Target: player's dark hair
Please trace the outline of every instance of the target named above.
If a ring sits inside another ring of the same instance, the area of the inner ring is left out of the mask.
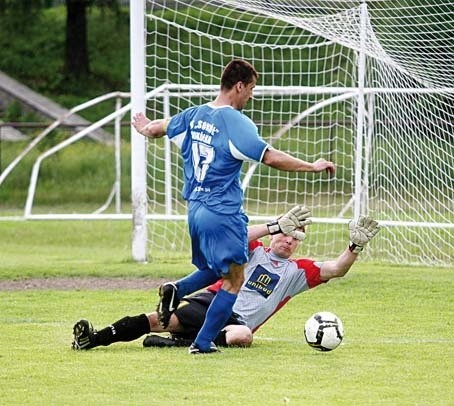
[[[221,78],[221,90],[229,90],[233,88],[237,82],[242,82],[247,85],[252,82],[254,78],[258,80],[258,74],[254,67],[249,62],[242,60],[235,59],[228,63],[224,69]]]

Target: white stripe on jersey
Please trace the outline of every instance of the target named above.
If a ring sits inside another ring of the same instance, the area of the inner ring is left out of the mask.
[[[185,131],[171,138],[170,141],[174,143],[180,150],[182,146],[182,145],[187,133],[187,131]]]
[[[229,149],[231,153],[236,159],[244,161],[252,162],[256,162],[255,159],[252,159],[243,154],[235,147],[231,141],[230,139],[228,142],[229,145]]]

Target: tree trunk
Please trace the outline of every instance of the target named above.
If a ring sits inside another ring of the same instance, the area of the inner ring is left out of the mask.
[[[87,36],[87,21],[86,10],[89,4],[89,0],[66,0],[67,10],[66,33],[65,64],[65,72],[67,76],[77,78],[88,75],[90,71],[89,66],[89,62]]]

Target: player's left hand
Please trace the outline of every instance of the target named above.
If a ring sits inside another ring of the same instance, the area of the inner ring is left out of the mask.
[[[357,223],[352,220],[348,223],[350,236],[350,251],[354,253],[358,253],[362,251],[363,247],[377,234],[380,229],[379,223],[370,217],[366,216],[360,216]]]

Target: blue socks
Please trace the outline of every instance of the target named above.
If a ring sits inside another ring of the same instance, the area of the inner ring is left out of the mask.
[[[210,344],[216,337],[221,329],[222,329],[232,313],[232,309],[238,295],[227,292],[221,288],[215,296],[207,311],[204,323],[195,340],[196,346],[203,352],[208,352],[210,349]]]
[[[181,279],[176,282],[177,289],[177,295],[180,300],[187,295],[195,292],[210,285],[218,280],[220,278],[213,271],[207,270],[200,270],[198,269],[193,272],[187,276]]]
[[[233,306],[238,295],[227,292],[226,290],[220,289],[215,296],[207,311],[204,323],[195,340],[196,346],[203,352],[209,352],[211,342],[213,342],[231,315]],[[185,296],[208,286],[216,282],[219,278],[215,273],[209,270],[197,270],[176,282],[178,299],[182,299]]]

